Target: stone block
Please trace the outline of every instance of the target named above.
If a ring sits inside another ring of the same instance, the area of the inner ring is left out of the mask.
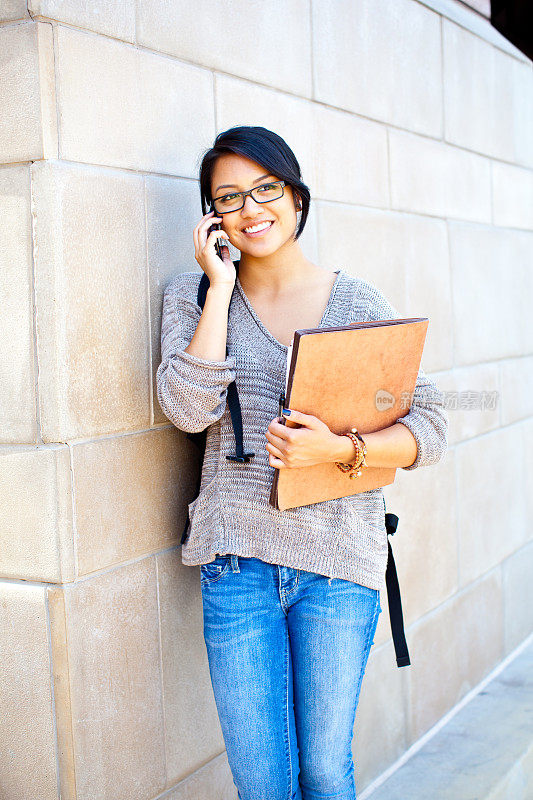
[[[497,158],[509,161],[520,161],[524,156],[529,164],[532,147],[526,144],[526,138],[533,139],[533,129],[531,115],[526,116],[520,109],[522,104],[531,104],[532,96],[527,90],[528,81],[527,72],[531,73],[531,68],[479,37],[448,20],[443,18],[445,138],[448,142]]]
[[[490,164],[489,159],[445,143],[397,130],[389,129],[390,151],[390,171],[392,207],[400,211],[421,213],[439,217],[445,217],[491,223]]]
[[[26,0],[0,0],[0,22],[27,19],[29,19],[29,17]]]
[[[440,16],[421,4],[398,0],[392,4],[384,0],[339,0],[335,3],[312,3],[313,54],[314,62],[314,98],[320,102],[355,112],[360,115],[439,138],[442,134],[442,93]]]
[[[2,111],[0,118],[0,151],[2,163],[10,163],[57,157],[58,150],[55,99],[53,31],[51,24],[28,22],[0,27],[0,104]]]
[[[32,16],[43,16],[68,25],[94,31],[116,39],[124,40],[131,42],[135,42],[135,0],[120,0],[110,3],[105,0],[94,0],[90,3],[82,2],[78,0],[27,0]]]
[[[525,355],[522,357],[502,360],[499,362],[501,393],[501,422],[503,426],[533,416],[533,355]]]
[[[213,76],[209,71],[134,47],[126,43],[61,26],[57,26],[58,67],[57,71],[62,159],[193,177],[192,165],[200,149],[211,146],[214,130]]]
[[[533,172],[524,168],[493,161],[492,168],[493,220],[495,225],[529,230],[533,230]]]
[[[149,332],[146,270],[143,184],[142,176],[100,168],[50,161],[33,165],[35,259],[40,408],[43,441],[50,442],[148,427],[150,420]]]
[[[174,545],[180,538],[185,523],[186,505],[193,495],[195,470],[189,468],[194,456],[192,443],[186,444],[173,427],[169,427],[110,438],[99,437],[95,441],[72,444],[72,464],[75,486],[78,575],[84,575]]]
[[[237,789],[233,780],[225,751],[214,759],[200,768],[177,786],[165,796],[164,800],[204,800],[204,798],[216,798],[222,800],[237,800]]]
[[[532,285],[531,234],[521,231],[449,221],[450,255],[452,290],[455,365],[465,365],[522,355],[533,351],[533,319],[529,312]]]
[[[524,465],[525,499],[525,507],[526,519],[533,519],[533,419],[520,424],[521,431],[524,438],[524,454],[525,458]],[[530,531],[528,538],[531,538]]]
[[[499,427],[501,423],[502,395],[498,362],[487,362],[464,367],[458,367],[438,375],[438,385],[445,394],[445,401],[449,422],[448,441],[450,445],[470,439]]]
[[[407,745],[411,745],[432,727],[487,675],[503,657],[503,625],[501,571],[496,569],[458,594],[413,625],[408,631],[410,646],[411,664],[408,668],[410,721]]]
[[[53,703],[54,689],[51,679],[51,672],[45,592],[42,586],[0,581],[0,649],[2,653],[2,667],[0,671],[0,699],[2,710],[2,724],[0,728],[0,781],[2,796],[6,800],[56,800],[58,796]]]
[[[533,582],[531,578],[533,574],[533,537],[528,542],[503,562],[502,567],[503,601],[504,613],[505,655],[509,653],[533,632]]]
[[[313,134],[317,181],[314,194],[322,200],[379,207],[386,207],[390,205],[388,179],[387,136],[385,127],[371,121],[361,119],[352,114],[317,105],[313,117],[314,128]]]
[[[310,21],[309,4],[304,0],[270,0],[269,4],[251,4],[245,0],[234,0],[229,4],[214,3],[210,0],[199,0],[194,5],[184,0],[175,0],[171,3],[161,0],[148,0],[137,5],[137,40],[138,44],[215,70],[279,88],[294,94],[310,96],[312,77]]]
[[[65,627],[68,644],[68,664],[70,684],[70,709],[59,707],[58,714],[71,717],[72,734],[71,753],[60,754],[63,759],[72,758],[76,779],[76,800],[110,797],[140,800],[156,796],[166,788],[164,719],[160,663],[159,616],[155,559],[148,558],[79,581],[64,588]]]
[[[38,437],[36,414],[36,377],[34,345],[33,314],[32,242],[30,200],[30,171],[27,165],[0,167],[0,280],[2,300],[2,313],[0,317],[0,439],[1,443],[35,442]]]
[[[70,458],[68,446],[42,446],[34,449],[20,447],[2,448],[0,462],[0,477],[1,493],[6,501],[2,505],[2,525],[0,529],[0,574],[5,577],[27,580],[38,580],[57,583],[74,579],[74,564]]]
[[[457,491],[459,526],[459,566],[460,586],[464,586],[490,570],[521,547],[531,534],[526,518],[525,493],[526,479],[524,469],[524,436],[519,424],[496,430],[457,446]]]

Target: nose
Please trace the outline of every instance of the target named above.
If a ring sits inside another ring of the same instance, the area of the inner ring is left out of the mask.
[[[247,195],[244,199],[244,204],[241,210],[241,213],[245,213],[249,211],[253,211],[259,204],[254,199],[251,195]]]

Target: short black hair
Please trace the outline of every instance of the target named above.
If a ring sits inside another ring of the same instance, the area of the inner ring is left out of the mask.
[[[310,190],[302,180],[300,166],[292,150],[281,136],[263,126],[235,126],[217,135],[212,147],[205,152],[201,161],[199,178],[202,208],[204,216],[209,210],[212,202],[211,189],[211,182],[214,166],[219,156],[225,153],[235,153],[251,159],[262,166],[271,174],[289,184],[301,199],[301,218],[294,239],[298,239],[304,229],[309,212],[310,198]]]

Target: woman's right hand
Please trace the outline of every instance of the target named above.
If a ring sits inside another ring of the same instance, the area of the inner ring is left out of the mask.
[[[236,278],[236,269],[230,257],[229,249],[223,240],[230,239],[226,231],[213,229],[208,235],[207,231],[213,224],[223,221],[220,217],[213,216],[215,212],[211,211],[204,215],[199,223],[194,229],[193,233],[195,248],[195,258],[210,280],[210,287],[217,285],[234,286]],[[215,248],[216,239],[220,240],[222,247],[223,260],[218,257]]]

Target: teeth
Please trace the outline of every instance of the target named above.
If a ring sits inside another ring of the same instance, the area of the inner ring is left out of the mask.
[[[247,232],[252,233],[257,231],[262,230],[270,226],[271,222],[266,222],[268,223],[264,223],[254,226],[245,228],[244,231]]]

